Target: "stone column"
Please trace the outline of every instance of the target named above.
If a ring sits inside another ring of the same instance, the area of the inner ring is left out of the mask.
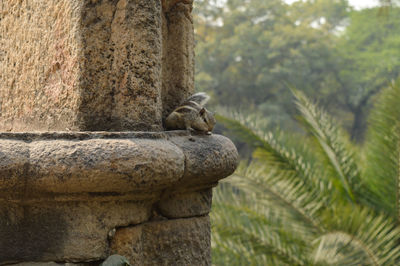
[[[0,63],[2,67],[0,85],[0,129],[4,131],[13,131],[80,130],[84,131],[103,130],[119,131],[124,130],[161,130],[162,103],[161,98],[162,42],[162,6],[159,0],[36,0],[1,0],[1,46]]]
[[[229,139],[218,135],[203,135],[191,136],[185,131],[163,132],[162,119],[193,92],[194,82],[193,26],[191,16],[192,1],[185,0],[0,0],[0,259],[0,264],[35,265],[98,265],[108,256],[116,253],[127,257],[133,265],[210,265],[210,223],[208,215],[211,206],[212,188],[219,180],[233,173],[237,163],[237,150]]]
[[[194,33],[192,16],[191,15],[193,0],[163,0],[162,24],[163,47],[162,54],[162,89],[163,111],[163,117],[165,117],[176,107],[177,103],[183,102],[188,96],[194,92]],[[181,73],[178,75],[175,73]]]

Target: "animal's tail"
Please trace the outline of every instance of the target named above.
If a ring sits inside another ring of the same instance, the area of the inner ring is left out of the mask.
[[[210,98],[210,96],[203,92],[199,92],[194,94],[188,98],[186,99],[185,103],[187,103],[191,101],[196,103],[202,106],[206,104]]]

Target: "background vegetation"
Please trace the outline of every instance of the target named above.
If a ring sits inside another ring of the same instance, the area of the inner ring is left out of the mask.
[[[326,0],[298,1],[290,5],[281,0],[198,0],[195,9],[196,49],[196,82],[197,90],[211,92],[216,103],[237,108],[239,106],[248,111],[257,112],[269,117],[271,127],[278,126],[285,129],[296,130],[293,119],[295,111],[288,85],[298,88],[319,101],[349,132],[353,140],[362,141],[366,126],[366,116],[377,93],[397,78],[400,70],[399,54],[400,42],[400,8],[389,9],[382,7],[354,11],[345,0]]]
[[[221,184],[215,192],[212,215],[213,233],[212,239],[213,263],[219,265],[400,265],[400,119],[400,87],[398,81],[400,70],[400,10],[393,1],[382,0],[380,7],[360,10],[353,10],[346,0],[321,0],[297,1],[290,5],[280,0],[197,0],[195,14],[197,51],[196,74],[197,90],[212,93],[214,108],[219,110],[218,122],[224,125],[223,131],[237,142],[243,160],[236,173]]]

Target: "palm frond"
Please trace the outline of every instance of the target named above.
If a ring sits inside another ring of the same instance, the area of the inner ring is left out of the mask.
[[[296,182],[301,181],[303,186],[308,188],[309,192],[317,188],[326,192],[330,190],[330,185],[323,176],[323,171],[313,163],[317,160],[311,156],[313,155],[306,140],[298,143],[296,148],[294,144],[291,148],[286,148],[287,137],[281,131],[274,134],[271,132],[266,132],[257,127],[256,121],[247,117],[243,117],[234,114],[234,118],[229,118],[225,116],[218,116],[217,119],[235,135],[256,149],[252,156],[260,161],[273,171],[273,169],[287,176],[291,176],[291,181]],[[327,201],[323,201],[325,204]]]
[[[245,142],[253,148],[257,148],[262,147],[270,145],[264,141],[256,132],[254,132],[253,128],[258,128],[257,124],[257,120],[242,116],[240,113],[227,113],[226,117],[221,115],[216,114],[215,116],[218,122],[223,124],[227,128],[236,136],[241,140]]]
[[[315,240],[318,245],[314,254],[314,261],[317,262],[329,261],[335,265],[395,265],[400,258],[400,247],[398,244],[400,231],[392,220],[383,215],[379,215],[365,208],[361,208],[352,206],[344,206],[337,208],[332,212],[327,212],[325,219],[325,224],[327,225],[328,231]]]
[[[366,147],[365,171],[360,172],[355,150],[344,133],[338,128],[327,114],[319,109],[299,91],[293,90],[303,123],[312,135],[299,141],[302,145],[288,141],[287,135],[268,132],[258,128],[253,119],[239,117],[239,121],[221,116],[217,118],[237,135],[255,148],[251,163],[241,165],[232,177],[223,182],[215,191],[211,216],[213,225],[212,244],[214,261],[223,265],[396,265],[400,261],[399,228],[395,222],[379,211],[382,205],[397,218],[399,205],[400,161],[400,125],[398,119],[400,115],[400,89],[397,87],[384,93],[378,102],[380,106],[370,121],[370,131],[367,138],[374,140]],[[348,200],[339,200],[344,195]],[[385,199],[389,192],[390,200]],[[374,206],[375,211],[368,207]],[[362,173],[367,177],[362,178]]]
[[[363,176],[368,188],[368,192],[369,200],[374,208],[383,210],[391,215],[400,221],[399,197],[400,161],[400,85],[397,83],[383,91],[380,95],[368,119],[368,127],[364,152],[366,154],[363,167]]]
[[[309,265],[307,261],[307,245],[304,236],[303,229],[296,231],[295,226],[288,227],[288,230],[284,230],[282,224],[287,222],[281,211],[277,213],[276,208],[272,209],[267,207],[262,201],[260,205],[258,201],[258,193],[250,193],[235,190],[231,183],[225,182],[221,187],[216,190],[214,195],[213,210],[211,216],[213,227],[212,241],[215,252],[226,254],[223,256],[234,256],[239,249],[241,254],[250,254],[245,265],[259,265],[260,258],[269,262],[265,265]],[[252,263],[255,258],[258,263]],[[229,264],[232,265],[244,265],[240,264]],[[254,202],[250,206],[249,202]]]
[[[318,145],[318,152],[320,155],[322,165],[326,170],[329,175],[329,177],[336,189],[346,196],[352,203],[356,202],[356,193],[359,189],[360,181],[359,172],[350,143],[344,133],[336,125],[328,114],[321,110],[314,104],[300,91],[292,89],[293,94],[295,97],[295,102],[301,114],[301,122],[312,135]]]
[[[320,232],[324,230],[318,218],[318,213],[325,208],[324,203],[327,201],[320,195],[317,190],[311,190],[301,181],[297,180],[291,172],[275,171],[270,168],[266,168],[262,163],[254,162],[247,167],[242,169],[238,169],[235,173],[229,180],[230,184],[238,188],[246,195],[254,195],[252,204],[259,203],[257,204],[268,208],[269,212],[266,216],[271,217],[271,212],[276,211],[281,219],[285,219],[285,225],[291,223],[291,226],[302,226],[308,229],[301,229],[312,232]]]

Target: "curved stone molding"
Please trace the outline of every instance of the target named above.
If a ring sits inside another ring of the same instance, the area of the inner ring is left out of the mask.
[[[225,177],[231,174],[236,168],[238,155],[235,145],[227,138],[221,135],[203,136],[205,135],[194,138],[171,137],[171,141],[181,148],[186,157],[185,172],[183,179],[181,180],[179,188],[198,186],[209,187],[216,184],[217,181],[223,176]]]
[[[0,240],[0,264],[24,261],[68,261],[72,262],[95,261],[103,259],[109,255],[113,234],[119,228],[132,228],[136,225],[159,219],[203,216],[208,214],[211,202],[211,188],[221,179],[229,175],[235,170],[238,156],[235,146],[229,139],[218,135],[205,135],[191,136],[185,131],[173,131],[171,132],[88,132],[34,133],[0,133]]]
[[[0,187],[2,192],[12,192],[14,196],[48,192],[53,193],[80,193],[97,192],[122,193],[140,191],[152,191],[165,188],[176,182],[182,177],[184,170],[184,155],[180,149],[166,140],[128,139],[90,139],[81,141],[67,140],[41,140],[30,143],[19,143],[18,141],[0,140],[0,149],[4,159],[2,169],[4,174],[0,174]],[[21,175],[9,175],[8,172],[20,171],[22,165],[25,172]],[[17,153],[15,149],[25,152]],[[11,162],[6,166],[4,161]],[[18,187],[21,191],[14,191]]]
[[[138,192],[149,193],[159,191],[170,187],[179,188],[209,185],[232,173],[236,166],[237,153],[233,144],[225,137],[216,135],[208,136],[185,136],[181,132],[145,134],[125,133],[106,133],[93,133],[8,133],[0,134],[0,197],[24,197],[38,193],[38,197],[46,193],[64,193],[68,194],[91,193],[120,193]]]

